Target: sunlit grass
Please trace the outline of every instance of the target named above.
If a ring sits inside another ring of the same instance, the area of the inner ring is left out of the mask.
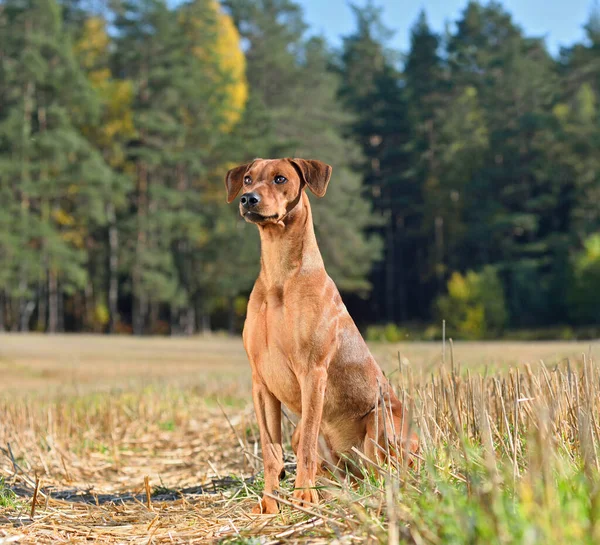
[[[40,393],[38,384],[0,398],[0,528],[23,543],[54,543],[61,539],[114,543],[132,540],[160,543],[250,543],[278,541],[305,543],[400,543],[426,545],[599,543],[600,469],[600,371],[589,345],[550,344],[467,344],[447,345],[444,358],[439,345],[375,346],[400,397],[410,405],[413,422],[421,438],[421,451],[412,468],[395,459],[377,469],[363,467],[363,478],[356,481],[319,478],[317,485],[322,497],[321,504],[300,509],[290,505],[296,471],[289,443],[294,419],[282,418],[287,471],[279,492],[282,502],[280,515],[269,517],[248,516],[264,489],[258,430],[252,407],[247,365],[243,357],[236,363],[228,359],[238,352],[238,340],[207,343],[213,359],[219,346],[223,372],[218,372],[218,360],[202,363],[202,342],[157,345],[156,350],[175,357],[171,365],[154,354],[150,381],[146,375],[147,345],[133,343],[127,349],[137,363],[127,363],[113,346],[101,356],[118,360],[100,380],[98,363],[89,367],[81,351],[75,373],[94,377],[61,391]],[[35,347],[37,361],[29,360],[33,349],[24,342],[18,351],[13,344],[10,357],[23,366],[51,368],[60,374],[59,347],[52,344],[42,365],[42,347]],[[32,512],[32,496],[38,478],[40,490]],[[198,347],[195,364],[189,356]]]

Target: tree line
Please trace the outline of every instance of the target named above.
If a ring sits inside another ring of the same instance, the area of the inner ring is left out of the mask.
[[[409,52],[389,49],[389,33],[376,6],[354,7],[355,28],[338,49],[310,33],[298,4],[291,0],[196,0],[175,4],[160,0],[0,0],[0,330],[131,332],[137,334],[189,334],[216,329],[240,330],[248,295],[260,265],[257,230],[242,223],[235,206],[225,205],[223,177],[228,168],[256,157],[294,156],[322,159],[335,167],[326,199],[312,199],[317,234],[327,267],[359,324],[427,324],[446,319],[452,332],[465,337],[496,336],[507,329],[600,324],[600,13],[593,9],[585,26],[586,39],[550,56],[542,38],[526,36],[500,4],[471,2],[443,35],[432,31],[423,12],[412,28]]]

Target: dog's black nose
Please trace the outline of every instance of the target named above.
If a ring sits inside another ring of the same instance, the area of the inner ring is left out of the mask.
[[[249,193],[242,195],[240,201],[243,207],[248,210],[255,207],[260,201],[259,195],[255,193]]]

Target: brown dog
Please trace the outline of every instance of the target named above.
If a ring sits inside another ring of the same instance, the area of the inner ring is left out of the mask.
[[[353,446],[359,448],[372,460],[377,460],[387,438],[396,452],[417,449],[416,435],[408,437],[408,425],[401,404],[371,354],[342,301],[335,284],[326,273],[314,233],[310,203],[304,190],[306,186],[318,197],[324,196],[333,169],[319,161],[298,159],[256,160],[228,171],[226,178],[227,202],[231,203],[241,190],[240,211],[245,220],[258,226],[261,240],[261,270],[250,297],[243,335],[244,344],[252,369],[253,399],[260,432],[264,464],[265,494],[254,513],[278,513],[278,505],[272,495],[283,472],[283,456],[281,432],[281,402],[301,418],[292,437],[292,445],[298,459],[294,498],[299,501],[318,502],[314,479],[320,466],[318,448],[319,434],[325,439],[326,447],[320,455],[336,464],[342,456],[351,456]]]

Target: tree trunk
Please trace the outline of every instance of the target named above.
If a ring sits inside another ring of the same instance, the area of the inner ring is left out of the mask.
[[[211,332],[211,318],[210,314],[205,307],[201,304],[197,304],[196,308],[200,317],[199,331],[203,335],[209,335]]]
[[[173,304],[169,304],[169,314],[170,336],[179,336],[184,331],[185,327],[185,315],[182,311],[181,313]]]
[[[228,329],[229,335],[233,336],[235,333],[235,317],[234,298],[230,296],[229,301],[228,324]]]
[[[18,300],[18,309],[19,317],[18,324],[15,325],[16,330],[20,330],[22,332],[26,332],[29,330],[29,326],[27,308],[27,303],[25,299],[25,295],[21,295]],[[21,279],[19,283],[19,292],[22,294],[25,292],[27,285],[25,279]]]
[[[419,247],[417,250],[417,293],[416,291],[417,299],[417,308],[419,311],[418,315],[421,319],[425,316],[423,310],[425,307],[425,300],[423,280],[426,274],[425,267],[424,263],[423,251],[422,247],[419,243]]]
[[[0,291],[0,332],[6,331],[5,330],[5,320],[4,303],[5,299],[4,294],[4,292]]]
[[[34,106],[35,86],[33,82],[28,82],[25,86],[23,97],[22,153],[21,158],[21,171],[20,180],[15,180],[20,195],[21,205],[20,210],[21,214],[22,244],[26,244],[28,234],[27,231],[28,223],[29,197],[20,188],[27,185],[30,180],[29,171],[29,160],[28,151],[31,144],[31,118]],[[22,294],[18,300],[17,310],[19,314],[19,319],[15,316],[13,321],[12,328],[16,332],[20,326],[21,331],[27,331],[29,327],[24,297]],[[20,276],[19,291],[23,294],[27,286],[26,279],[26,265],[21,262],[20,271]],[[28,35],[31,28],[31,24],[29,20],[26,23],[26,34]]]
[[[386,231],[386,269],[385,280],[386,286],[385,290],[386,294],[386,318],[389,324],[395,322],[395,262],[394,264],[395,256],[395,235],[394,216],[391,211]]]
[[[185,334],[188,336],[193,336],[196,330],[196,316],[195,309],[190,305],[186,310],[187,319],[186,320],[186,325]]]
[[[395,239],[399,240],[397,252],[397,276],[395,284],[398,300],[398,317],[401,323],[407,319],[407,309],[404,260],[404,219],[401,215],[395,223],[394,227],[396,234]],[[398,237],[398,231],[400,231],[400,235]]]
[[[41,332],[45,332],[47,325],[47,301],[46,284],[47,280],[45,278],[44,281],[40,282],[38,293],[38,299],[39,301],[38,306],[37,321],[37,325],[36,329]]]
[[[133,330],[135,335],[142,335],[144,330],[144,323],[147,311],[147,299],[141,281],[142,254],[145,248],[146,242],[146,220],[148,177],[146,166],[141,162],[138,168],[137,223],[137,233],[136,252],[134,269],[132,278],[134,303],[133,314]]]
[[[57,317],[57,330],[61,333],[65,331],[65,319],[64,304],[65,300],[64,295],[61,291],[57,280],[57,308],[58,312]]]
[[[33,312],[35,308],[35,301],[27,301],[23,306],[21,314],[21,323],[20,332],[29,332],[29,323]]]
[[[48,277],[48,310],[49,308],[48,332],[52,334],[57,333],[58,329],[59,312],[58,293],[58,283],[55,271],[50,266]]]
[[[149,328],[151,333],[154,334],[158,333],[158,325],[160,314],[159,312],[160,310],[159,304],[155,301],[150,302],[150,315],[149,317],[150,321]]]
[[[205,311],[202,315],[202,324],[201,328],[204,335],[209,335],[211,332],[212,327],[211,322],[211,317],[209,313]]]
[[[435,265],[436,269],[435,272],[437,283],[437,293],[441,293],[444,288],[444,274],[443,270],[444,260],[444,218],[441,216],[436,216],[435,221],[435,250],[436,254]]]
[[[178,241],[177,246],[182,272],[183,281],[182,282],[184,289],[186,289],[189,301],[193,301],[193,281],[194,271],[192,265],[192,260],[190,254],[188,241],[184,239]],[[193,303],[191,302],[180,313],[180,322],[182,333],[187,336],[193,335],[196,329],[196,312]],[[176,166],[177,172],[177,188],[181,193],[185,193],[189,186],[187,173],[184,164],[180,163]]]
[[[10,308],[11,332],[18,332],[20,324],[19,317],[20,319],[21,301],[21,297],[15,301],[11,296],[9,306]]]
[[[137,213],[137,236],[132,277],[132,296],[133,300],[132,311],[132,323],[134,335],[142,335],[144,331],[144,325],[147,309],[147,300],[142,283],[142,257],[146,244],[146,214],[148,203],[148,170],[143,160],[139,160],[137,164],[137,193],[136,197]],[[149,57],[142,62],[141,69],[141,77],[139,87],[140,96],[142,104],[146,104],[149,100],[148,79],[148,69]],[[142,130],[139,135],[141,142],[145,142],[146,136]],[[148,56],[151,52],[145,51]]]
[[[133,333],[139,336],[144,334],[146,317],[147,315],[147,300],[144,294],[140,293],[138,296],[134,296],[133,315]]]
[[[79,313],[81,314],[81,321],[79,318],[76,325],[80,331],[95,331],[95,308],[94,291],[91,279],[94,277],[90,274],[89,279],[84,289],[84,300],[82,304],[78,296]]]
[[[46,331],[46,311],[45,284],[50,280],[47,275],[49,260],[46,238],[42,237],[41,242],[42,263],[44,267],[43,274],[44,276],[41,282],[40,301],[44,300],[40,305],[38,315],[38,328],[42,331]],[[42,223],[51,227],[51,204],[49,200],[43,197],[40,204]],[[39,132],[42,134],[46,132],[47,126],[46,109],[41,106],[37,108],[37,114],[39,126]],[[47,184],[48,173],[43,162],[39,177],[41,183]]]
[[[109,328],[109,333],[115,333],[117,324],[119,320],[118,309],[118,261],[119,239],[118,229],[116,225],[116,215],[113,203],[109,203],[106,210],[109,224],[108,234],[109,250],[108,277],[109,281],[108,292]]]
[[[175,311],[173,312],[171,322],[172,329],[176,323],[177,325],[178,333],[187,336],[191,336],[195,333],[196,327],[196,314],[195,310],[191,304],[183,310],[179,312],[178,316],[178,320],[175,319]]]

